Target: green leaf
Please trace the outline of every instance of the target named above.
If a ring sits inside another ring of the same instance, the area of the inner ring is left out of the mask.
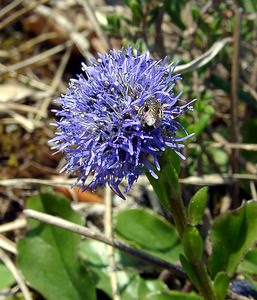
[[[192,198],[189,204],[188,211],[188,215],[190,219],[191,224],[194,225],[198,225],[201,221],[203,217],[207,202],[208,198],[208,189],[207,187],[203,187],[195,193],[195,194]]]
[[[218,300],[224,300],[228,290],[229,286],[229,279],[225,272],[219,272],[215,277],[214,284],[214,288],[217,299]]]
[[[187,274],[190,280],[197,289],[199,290],[199,286],[200,286],[198,279],[196,276],[194,271],[191,265],[185,256],[181,254],[180,256],[180,260],[181,264],[183,267],[183,268]]]
[[[163,218],[149,210],[143,209],[131,209],[119,212],[114,219],[114,224],[115,230],[118,236],[135,246],[142,249],[147,252],[173,263],[178,260],[178,255],[183,251],[175,228]]]
[[[241,273],[247,273],[255,275],[257,275],[257,249],[255,248],[247,252],[247,253],[244,259],[239,265],[237,271]]]
[[[232,277],[237,266],[243,258],[245,254],[257,239],[256,233],[257,229],[257,202],[248,202],[238,209],[227,213],[218,217],[214,222],[211,232],[211,238],[213,246],[213,252],[210,261],[210,268],[213,278],[218,272],[223,271],[227,272],[228,276]]]
[[[18,241],[18,264],[25,277],[32,287],[39,292],[48,300],[57,300],[55,299],[69,300],[96,299],[94,287],[89,273],[83,268],[79,259],[78,250],[80,242],[80,236],[63,229],[48,225],[35,220],[29,220],[29,230],[26,236]],[[77,213],[73,212],[68,201],[64,198],[53,194],[42,194],[29,199],[27,204],[28,208],[58,216],[77,224],[83,225],[82,219]]]
[[[183,240],[182,243],[184,251],[189,262],[193,264],[198,262],[202,260],[203,250],[203,242],[201,237],[196,227],[195,227],[189,225],[186,229],[183,236]]]
[[[20,293],[18,293],[13,296],[7,297],[3,299],[7,300],[25,300],[24,296]]]
[[[115,262],[118,269],[116,272],[120,292],[122,300],[139,299],[144,299],[145,295],[152,291],[160,290],[161,291],[168,291],[167,287],[161,280],[144,280],[137,274],[142,268],[142,264],[146,268],[141,260],[138,260],[119,250],[115,250]],[[82,260],[86,263],[86,265],[93,273],[93,278],[98,289],[103,291],[112,298],[112,292],[110,280],[110,274],[108,260],[108,255],[107,246],[100,242],[91,240],[81,242],[80,252]]]
[[[147,300],[204,300],[203,297],[200,296],[193,293],[188,294],[177,291],[171,291],[169,292],[157,292],[149,294],[150,295],[145,298]]]
[[[141,282],[139,286],[138,293],[139,299],[143,299],[142,300],[146,299],[149,294],[157,291],[160,292],[167,292],[169,291],[168,287],[160,280],[157,279],[153,280],[141,280]]]
[[[131,10],[132,13],[133,25],[138,26],[139,26],[142,18],[142,6],[138,0],[126,0],[125,3]]]
[[[12,286],[15,282],[15,280],[12,274],[6,266],[1,262],[0,263],[0,290],[4,288]]]
[[[171,203],[173,198],[180,198],[180,191],[178,178],[179,178],[178,174],[180,169],[180,160],[177,154],[172,150],[167,149],[164,153],[160,158],[159,161],[161,168],[160,172],[155,170],[155,172],[158,176],[158,179],[155,179],[147,170],[146,174],[148,179],[154,190],[157,195],[160,202],[167,210],[170,210]]]

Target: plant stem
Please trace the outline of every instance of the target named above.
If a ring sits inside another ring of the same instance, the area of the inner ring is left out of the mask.
[[[170,210],[176,227],[179,234],[181,240],[183,239],[183,235],[187,225],[187,220],[185,211],[184,206],[182,200],[178,194],[175,198],[175,196],[171,196],[170,206]]]
[[[190,263],[198,279],[199,283],[199,289],[203,297],[207,300],[216,300],[215,294],[213,288],[212,283],[206,268],[205,264],[202,258],[202,260],[196,263],[195,263],[191,261]],[[181,241],[183,238],[184,232],[186,228],[188,223],[186,215],[184,206],[181,198],[180,195],[174,196],[174,194],[171,198],[170,206],[170,210],[172,214],[174,222],[179,234]]]
[[[202,295],[206,300],[216,300],[216,297],[213,288],[211,280],[208,273],[207,272],[206,266],[203,261],[202,259],[199,263],[195,264],[191,264],[196,274],[200,284],[199,288]]]

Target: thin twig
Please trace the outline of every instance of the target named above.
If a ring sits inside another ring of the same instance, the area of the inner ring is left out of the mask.
[[[0,103],[0,111],[6,112],[6,110],[10,110],[26,112],[31,113],[38,113],[38,109],[34,107],[27,105],[23,104],[13,103],[8,102],[6,103]]]
[[[12,1],[7,5],[1,9],[0,14],[0,18],[1,18],[10,11],[19,5],[23,0],[15,0],[17,1]]]
[[[0,248],[0,260],[4,261],[3,262],[10,271],[15,279],[16,279],[17,283],[18,284],[23,295],[25,300],[33,300],[30,294],[29,290],[26,285],[19,270],[16,267],[12,261],[6,253]]]
[[[54,55],[62,51],[68,47],[69,47],[72,45],[72,41],[69,40],[63,44],[56,46],[39,54],[29,58],[20,62],[4,68],[5,69],[0,70],[0,75],[8,72],[12,72],[29,66],[42,61],[43,60],[48,59],[49,57]]]
[[[109,271],[110,277],[111,286],[113,299],[116,300],[120,300],[120,297],[118,283],[116,269],[116,264],[114,254],[114,248],[111,246],[107,246],[108,254]],[[105,236],[111,240],[113,240],[113,236],[112,217],[112,192],[111,190],[108,186],[105,191],[105,217],[104,222]]]
[[[257,201],[257,193],[254,181],[250,181],[250,188],[252,196],[252,199],[255,201]]]
[[[47,115],[47,110],[49,105],[52,100],[52,96],[57,89],[58,87],[66,67],[70,57],[72,49],[72,45],[66,49],[66,51],[61,60],[60,66],[59,67],[52,82],[52,84],[50,90],[45,93],[47,93],[46,97],[41,106],[38,110],[37,116],[35,118],[36,120],[40,120],[42,117],[46,117]]]
[[[16,255],[17,253],[16,244],[12,241],[7,238],[3,235],[0,234],[0,248],[4,249],[5,250],[10,252],[11,253]]]
[[[49,86],[41,81],[36,80],[32,78],[31,79],[28,75],[20,74],[16,73],[18,72],[13,71],[13,72],[9,74],[9,75],[10,78],[14,78],[18,80],[20,82],[24,84],[37,89],[41,91],[47,91],[49,88]],[[36,93],[35,97],[37,95]]]
[[[29,132],[33,132],[36,126],[40,127],[40,122],[29,119],[25,117],[20,114],[11,110],[6,110],[6,111],[11,117],[17,121],[17,123],[21,125],[25,130]]]
[[[229,296],[231,300],[250,300],[250,298],[243,296],[233,292],[234,291],[229,290],[228,292],[228,296]]]
[[[220,142],[213,142],[211,143],[207,142],[202,144],[207,148],[207,147],[218,148],[225,147],[228,149],[239,149],[249,151],[257,151],[257,144],[238,143]],[[194,143],[190,143],[188,146],[188,148],[194,148],[199,146],[199,145]]]
[[[212,45],[210,49],[209,49],[204,53],[190,62],[189,63],[177,66],[174,71],[181,74],[187,72],[196,70],[210,62],[224,47],[227,43],[231,42],[231,38],[223,38],[225,39],[216,42]]]
[[[230,116],[231,120],[230,128],[231,136],[231,142],[238,143],[239,139],[238,122],[238,86],[239,64],[239,58],[240,36],[241,10],[242,9],[236,9],[235,16],[235,21],[233,39],[233,48],[234,50],[232,58],[232,64],[231,75],[232,79],[231,86],[231,112]],[[239,153],[238,149],[231,149],[231,173],[238,173],[238,161]],[[239,189],[238,183],[234,183],[232,186],[231,196],[233,200],[233,204],[238,207],[239,201],[238,197]]]
[[[257,179],[257,175],[251,174],[234,174],[230,175],[226,174],[210,174],[212,175],[194,176],[190,176],[186,178],[183,178],[178,181],[181,183],[195,185],[201,185],[199,186],[206,185],[222,185],[226,184],[240,180],[251,180],[256,181]]]
[[[36,12],[41,15],[48,19],[50,19],[55,22],[65,30],[69,36],[71,41],[68,42],[72,42],[75,44],[82,55],[89,60],[89,59],[93,58],[89,51],[89,47],[90,47],[88,40],[83,36],[83,34],[75,30],[74,24],[70,21],[63,15],[59,14],[55,11],[54,11],[49,7],[43,5],[39,5],[41,6],[37,7]]]
[[[231,181],[242,180],[250,180],[257,181],[257,175],[253,174],[234,174],[230,175],[226,174],[212,174],[210,175],[204,175],[200,177],[198,176],[192,176],[184,178],[179,179],[180,183],[183,183],[195,185],[217,185],[230,183]],[[6,179],[0,180],[0,186],[13,186],[16,188],[27,188],[27,187],[35,184],[39,185],[58,186],[71,186],[74,182],[75,178],[71,179],[53,180],[30,178],[14,178],[12,179]],[[142,175],[138,180],[138,184],[145,185],[149,183],[146,177]]]
[[[0,24],[0,30],[1,30],[5,27],[19,18],[23,15],[34,9],[41,4],[44,4],[48,2],[50,0],[39,0],[41,1],[36,1],[31,3],[27,6],[19,10],[20,11],[15,12],[8,17],[3,20]]]
[[[186,276],[184,272],[178,267],[164,260],[160,259],[141,250],[131,247],[126,244],[114,239],[110,239],[103,235],[92,231],[84,227],[62,219],[62,218],[57,217],[47,214],[35,211],[30,209],[27,209],[23,211],[26,216],[54,226],[60,227],[73,232],[84,236],[91,239],[97,240],[103,243],[111,246],[143,260],[147,262],[156,266],[170,270],[173,274],[180,278],[185,278]]]
[[[0,225],[0,233],[2,233],[15,230],[23,228],[26,226],[27,222],[25,218],[18,218],[11,222],[5,223]]]
[[[101,28],[94,12],[94,9],[93,9],[89,0],[77,0],[77,4],[78,2],[83,8],[90,21],[94,27],[95,30],[97,35],[101,41],[106,51],[107,50],[111,47],[110,46],[108,39],[107,40],[106,35]]]
[[[223,144],[224,144],[224,150],[230,155],[233,148],[228,146],[229,144],[225,138],[223,136],[216,132],[212,133],[210,133],[214,141],[219,142]],[[251,174],[257,174],[257,170],[256,166],[252,163],[247,161],[241,156],[239,156],[238,159],[239,162],[246,170],[248,172]],[[237,149],[236,147],[235,149]]]
[[[19,46],[18,49],[20,51],[24,51],[32,49],[35,46],[45,41],[58,38],[59,36],[60,35],[56,32],[45,32],[27,41]],[[16,48],[15,50],[17,51]]]

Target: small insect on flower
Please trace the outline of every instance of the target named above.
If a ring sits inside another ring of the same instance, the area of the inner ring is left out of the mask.
[[[150,99],[145,101],[144,105],[138,109],[138,115],[140,119],[142,126],[146,128],[150,127],[155,128],[159,126],[163,117],[163,108],[161,104],[157,99],[153,98]]]
[[[172,148],[182,159],[181,149],[185,146],[180,142],[190,137],[178,120],[179,116],[187,111],[190,106],[190,102],[186,102],[180,98],[180,94],[175,95],[173,88],[176,82],[181,79],[180,74],[174,74],[174,67],[168,65],[166,57],[163,61],[156,61],[150,57],[150,52],[142,53],[129,47],[118,51],[114,49],[92,61],[90,65],[82,64],[82,72],[75,79],[71,79],[67,92],[58,98],[59,108],[54,111],[57,117],[54,124],[57,128],[55,137],[51,140],[52,148],[65,154],[66,164],[62,170],[72,174],[77,177],[75,184],[80,184],[83,190],[90,188],[94,189],[100,185],[109,185],[116,194],[125,199],[124,195],[120,190],[120,185],[124,180],[128,181],[124,192],[129,191],[133,184],[144,171],[148,170],[153,177],[158,178],[155,170],[160,170],[159,159],[167,147]],[[176,132],[180,129],[185,132],[185,137],[178,137]]]

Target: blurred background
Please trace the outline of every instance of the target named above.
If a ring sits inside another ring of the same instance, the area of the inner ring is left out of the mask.
[[[183,90],[182,98],[188,101],[195,98],[194,110],[181,117],[181,121],[190,133],[195,131],[195,137],[191,139],[185,150],[188,159],[184,162],[180,176],[184,193],[190,193],[199,185],[211,185],[212,206],[217,214],[231,206],[236,207],[245,199],[256,199],[256,157],[257,105],[256,80],[257,68],[256,49],[256,16],[257,4],[256,0],[226,1],[195,1],[173,0],[162,1],[136,0],[117,1],[91,0],[27,1],[23,0],[9,1],[1,0],[0,7],[0,180],[1,222],[6,221],[9,206],[19,207],[27,197],[37,191],[46,178],[55,187],[57,179],[65,183],[67,177],[58,174],[64,163],[61,153],[53,156],[47,141],[53,137],[54,128],[49,125],[54,120],[51,111],[54,107],[53,100],[66,90],[70,78],[81,72],[81,62],[89,62],[99,52],[103,53],[110,49],[130,45],[137,47],[142,51],[150,51],[155,60],[168,56],[169,61],[179,62],[178,70],[183,75],[183,81],[177,86],[178,91]],[[143,177],[131,192],[131,197],[144,202],[154,197]],[[86,194],[77,196],[84,201],[103,201],[96,195]]]
[[[149,50],[153,58],[160,59],[167,55],[169,61],[179,62],[178,69],[184,79],[177,86],[177,91],[183,91],[182,99],[187,101],[198,98],[194,105],[194,110],[181,117],[181,122],[189,133],[195,132],[195,136],[188,141],[184,151],[187,158],[183,163],[180,176],[183,194],[186,202],[201,185],[209,186],[209,205],[207,215],[209,222],[214,217],[232,208],[236,208],[245,200],[257,200],[256,184],[257,180],[257,88],[257,0],[218,1],[168,0],[164,1],[136,0],[113,1],[109,0],[0,0],[0,235],[3,231],[12,240],[17,239],[25,225],[21,215],[26,199],[44,189],[53,189],[64,194],[76,203],[86,205],[85,215],[89,226],[101,228],[103,209],[103,188],[93,193],[89,191],[82,193],[78,190],[69,188],[72,181],[67,175],[58,173],[65,163],[61,153],[54,155],[47,141],[54,136],[54,128],[50,124],[53,120],[52,109],[56,108],[53,100],[66,90],[70,78],[75,78],[81,71],[81,62],[89,63],[99,52],[104,53],[113,48],[119,49],[128,45],[139,48],[143,52]],[[129,206],[148,207],[163,215],[167,214],[160,206],[146,178],[143,175],[127,196],[126,202],[114,197],[116,210]],[[2,226],[11,223],[11,232]],[[13,225],[18,219],[18,226]]]

